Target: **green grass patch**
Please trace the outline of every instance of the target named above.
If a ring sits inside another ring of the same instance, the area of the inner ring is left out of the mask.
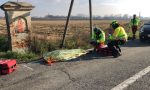
[[[28,62],[33,61],[39,59],[39,58],[36,54],[32,53],[21,54],[19,53],[9,51],[7,52],[0,52],[0,58],[3,59],[16,59],[18,63]]]
[[[49,52],[54,50],[58,49],[58,48],[60,44],[58,41],[50,41],[42,39],[33,38],[31,41],[31,46],[30,44],[31,48],[31,51],[39,55],[43,55],[43,53]]]

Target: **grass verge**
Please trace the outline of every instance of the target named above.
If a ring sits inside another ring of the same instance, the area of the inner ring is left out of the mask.
[[[36,54],[32,53],[21,54],[19,53],[9,51],[7,52],[0,52],[0,57],[2,60],[5,59],[16,59],[18,63],[22,63],[27,62],[25,63],[32,61],[38,60],[39,58]]]

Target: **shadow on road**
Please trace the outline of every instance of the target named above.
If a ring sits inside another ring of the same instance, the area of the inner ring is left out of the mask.
[[[112,56],[103,56],[95,52],[90,52],[92,53],[88,53],[77,58],[71,60],[65,61],[57,61],[60,62],[71,62],[80,61],[84,61],[98,59],[100,60],[105,59],[110,59],[114,57]],[[132,41],[134,40],[130,40],[124,45],[120,47],[132,47],[130,48],[135,47],[149,47],[150,46],[150,42],[141,43],[139,40],[136,40]],[[44,65],[45,65],[47,64],[43,61],[45,60],[40,59],[42,60],[40,60],[32,63],[38,63]]]
[[[77,58],[66,61],[58,61],[54,63],[65,62],[72,62],[81,61],[85,61],[97,59],[109,59],[110,57],[110,59],[114,57],[110,56],[104,56],[106,57],[102,56],[96,52],[92,52],[85,54]],[[47,63],[43,60],[45,59],[41,59],[41,60],[33,62],[31,63],[37,63],[43,65],[47,65]]]
[[[96,52],[90,52],[92,53],[88,53],[79,57],[75,59],[69,60],[71,61],[65,61],[68,62],[80,61],[84,61],[98,59],[106,59],[113,58],[113,56],[102,56]]]
[[[146,47],[150,46],[150,42],[143,42],[143,43],[138,40],[129,40],[126,44],[121,47]]]

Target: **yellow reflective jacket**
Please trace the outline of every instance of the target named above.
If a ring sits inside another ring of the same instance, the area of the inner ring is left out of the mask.
[[[104,43],[105,41],[105,33],[102,29],[101,32],[102,32],[98,37],[97,39],[97,36],[93,31],[92,36],[92,40],[94,40],[98,42],[99,43]]]
[[[140,19],[138,18],[134,18],[136,19],[131,19],[130,24],[132,26],[138,26],[140,23]]]
[[[115,29],[113,35],[109,36],[109,39],[112,40],[118,40],[118,39],[122,40],[126,40],[127,42],[128,37],[126,32],[125,31],[123,27],[119,26],[119,27]]]

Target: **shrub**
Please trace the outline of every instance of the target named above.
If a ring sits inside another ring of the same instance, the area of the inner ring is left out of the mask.
[[[35,53],[30,53],[22,54],[14,52],[8,51],[8,52],[0,54],[0,57],[6,59],[17,59],[18,62],[27,62],[38,59],[37,55],[33,54]]]
[[[7,51],[8,49],[8,40],[7,36],[3,35],[0,35],[0,51]]]
[[[36,52],[34,53],[39,54],[41,55],[46,52],[53,51],[51,50],[56,50],[58,47],[58,45],[61,45],[56,41],[57,42],[45,40],[46,39],[39,39],[34,37],[33,39],[32,37],[31,44],[31,48],[32,52]]]

